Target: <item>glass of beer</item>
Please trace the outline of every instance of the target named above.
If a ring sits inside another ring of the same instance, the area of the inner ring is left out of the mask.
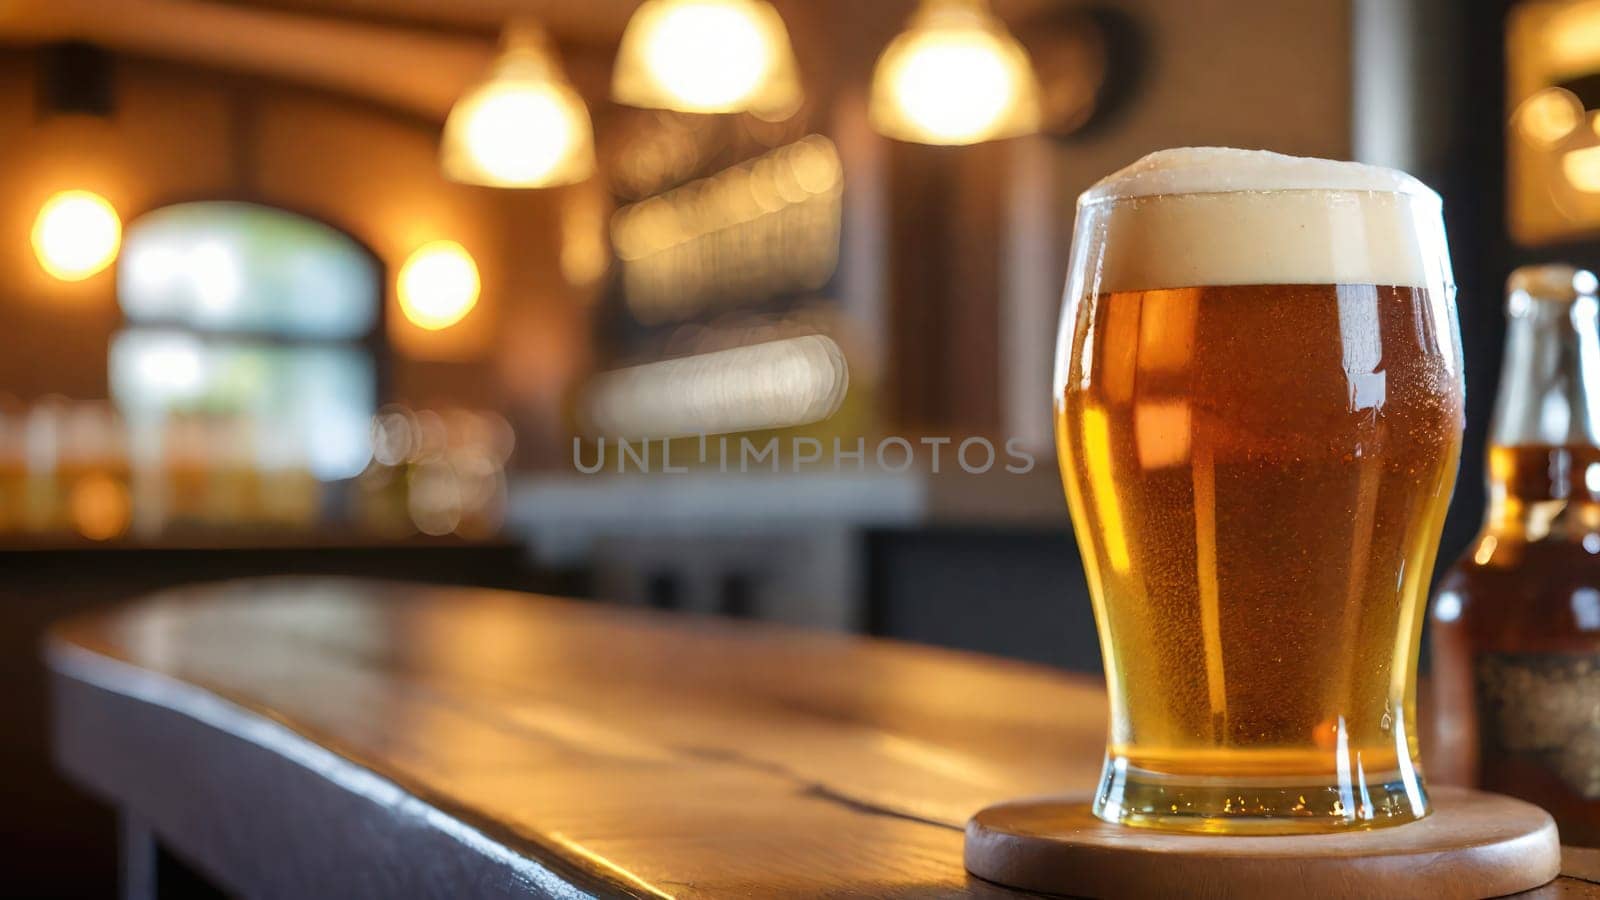
[[[1055,372],[1055,413],[1061,469],[1096,615],[1110,698],[1109,750],[1093,809],[1104,820],[1138,826],[1217,833],[1306,833],[1404,823],[1426,815],[1429,803],[1417,766],[1415,674],[1425,598],[1458,462],[1464,415],[1460,343],[1439,196],[1406,174],[1370,166],[1217,148],[1157,152],[1095,185],[1079,201]]]

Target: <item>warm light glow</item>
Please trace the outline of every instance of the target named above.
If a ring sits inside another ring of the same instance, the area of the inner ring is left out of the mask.
[[[1590,70],[1600,59],[1600,1],[1567,5],[1553,14],[1544,29],[1546,50],[1551,68],[1578,73]]]
[[[429,330],[438,330],[451,326],[463,319],[476,304],[480,289],[479,273],[473,259],[461,245],[452,241],[436,241],[418,248],[405,262],[398,275],[397,292],[402,311],[408,320],[420,327]]]
[[[544,187],[583,181],[595,168],[592,127],[586,106],[570,85],[565,81],[542,34],[526,25],[507,29],[505,47],[486,80],[464,94],[450,111],[441,144],[441,163],[447,177],[457,181],[501,187]]]
[[[630,19],[621,43],[613,78],[613,95],[618,102],[644,107],[703,113],[750,111],[767,118],[786,118],[798,109],[801,99],[797,68],[785,26],[775,9],[763,0],[646,0]]]
[[[744,100],[756,89],[769,64],[769,52],[758,27],[744,9],[729,5],[698,3],[673,6],[663,14],[646,47],[646,64],[652,76],[669,92],[687,104],[698,108],[727,108]]]
[[[1497,538],[1493,535],[1486,535],[1474,552],[1474,562],[1481,566],[1488,565],[1493,558],[1494,553],[1497,548]]]
[[[460,486],[452,467],[447,461],[435,460],[421,463],[409,469],[407,473],[407,506],[414,525],[421,533],[436,536],[449,534],[462,523],[462,502]]]
[[[115,209],[102,197],[87,190],[67,190],[52,196],[41,208],[32,230],[32,247],[42,268],[53,277],[65,281],[83,280],[103,270],[116,258],[121,243],[121,224]]]
[[[69,508],[74,527],[83,537],[97,541],[104,541],[123,535],[131,522],[131,502],[128,489],[124,484],[103,473],[91,473],[74,483],[69,496]]]
[[[1563,174],[1569,183],[1578,190],[1590,193],[1600,193],[1600,146],[1592,146],[1567,152],[1562,156],[1561,165]]]
[[[913,142],[949,145],[967,144],[1030,133],[1038,129],[1040,115],[1038,84],[1028,55],[981,0],[925,0],[907,29],[894,39],[879,59],[874,73],[870,112],[874,127],[887,136]]]
[[[1531,140],[1547,144],[1553,144],[1573,132],[1583,120],[1584,110],[1581,102],[1572,92],[1562,88],[1550,87],[1533,94],[1523,101],[1516,111],[1515,120],[1520,131]]]
[[[609,263],[610,249],[605,239],[605,195],[599,190],[574,192],[562,208],[561,222],[560,269],[567,282],[574,285],[587,286],[596,283],[605,272]]]
[[[1001,115],[1015,86],[1005,61],[998,55],[992,36],[978,32],[930,33],[906,54],[902,65],[891,74],[894,98],[909,118],[939,140],[952,140],[990,133]]]
[[[537,85],[519,89],[490,89],[468,117],[466,128],[467,144],[477,163],[495,177],[506,181],[535,182],[544,180],[559,164],[574,135],[574,124],[562,103],[560,95],[549,85]]]

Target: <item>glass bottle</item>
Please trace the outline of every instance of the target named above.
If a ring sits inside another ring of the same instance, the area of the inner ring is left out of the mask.
[[[1432,609],[1433,670],[1436,735],[1441,752],[1428,776],[1522,797],[1547,809],[1557,820],[1564,844],[1600,845],[1600,333],[1596,275],[1564,265],[1538,265],[1515,270],[1508,282],[1506,350],[1488,451],[1489,504],[1482,531],[1443,580]]]

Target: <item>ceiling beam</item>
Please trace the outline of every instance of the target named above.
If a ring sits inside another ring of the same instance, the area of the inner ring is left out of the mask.
[[[0,5],[0,39],[18,43],[43,43],[67,40],[84,41],[127,53],[273,77],[360,97],[441,122],[456,98],[487,69],[496,48],[491,39],[293,13],[267,8],[174,0],[119,0],[113,4],[90,0],[12,0]]]

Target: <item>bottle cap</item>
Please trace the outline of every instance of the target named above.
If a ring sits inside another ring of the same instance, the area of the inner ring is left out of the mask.
[[[1510,274],[1507,281],[1507,315],[1515,318],[1530,311],[1534,302],[1557,304],[1569,304],[1583,297],[1595,297],[1600,281],[1593,272],[1564,263],[1544,263],[1519,267]]]

